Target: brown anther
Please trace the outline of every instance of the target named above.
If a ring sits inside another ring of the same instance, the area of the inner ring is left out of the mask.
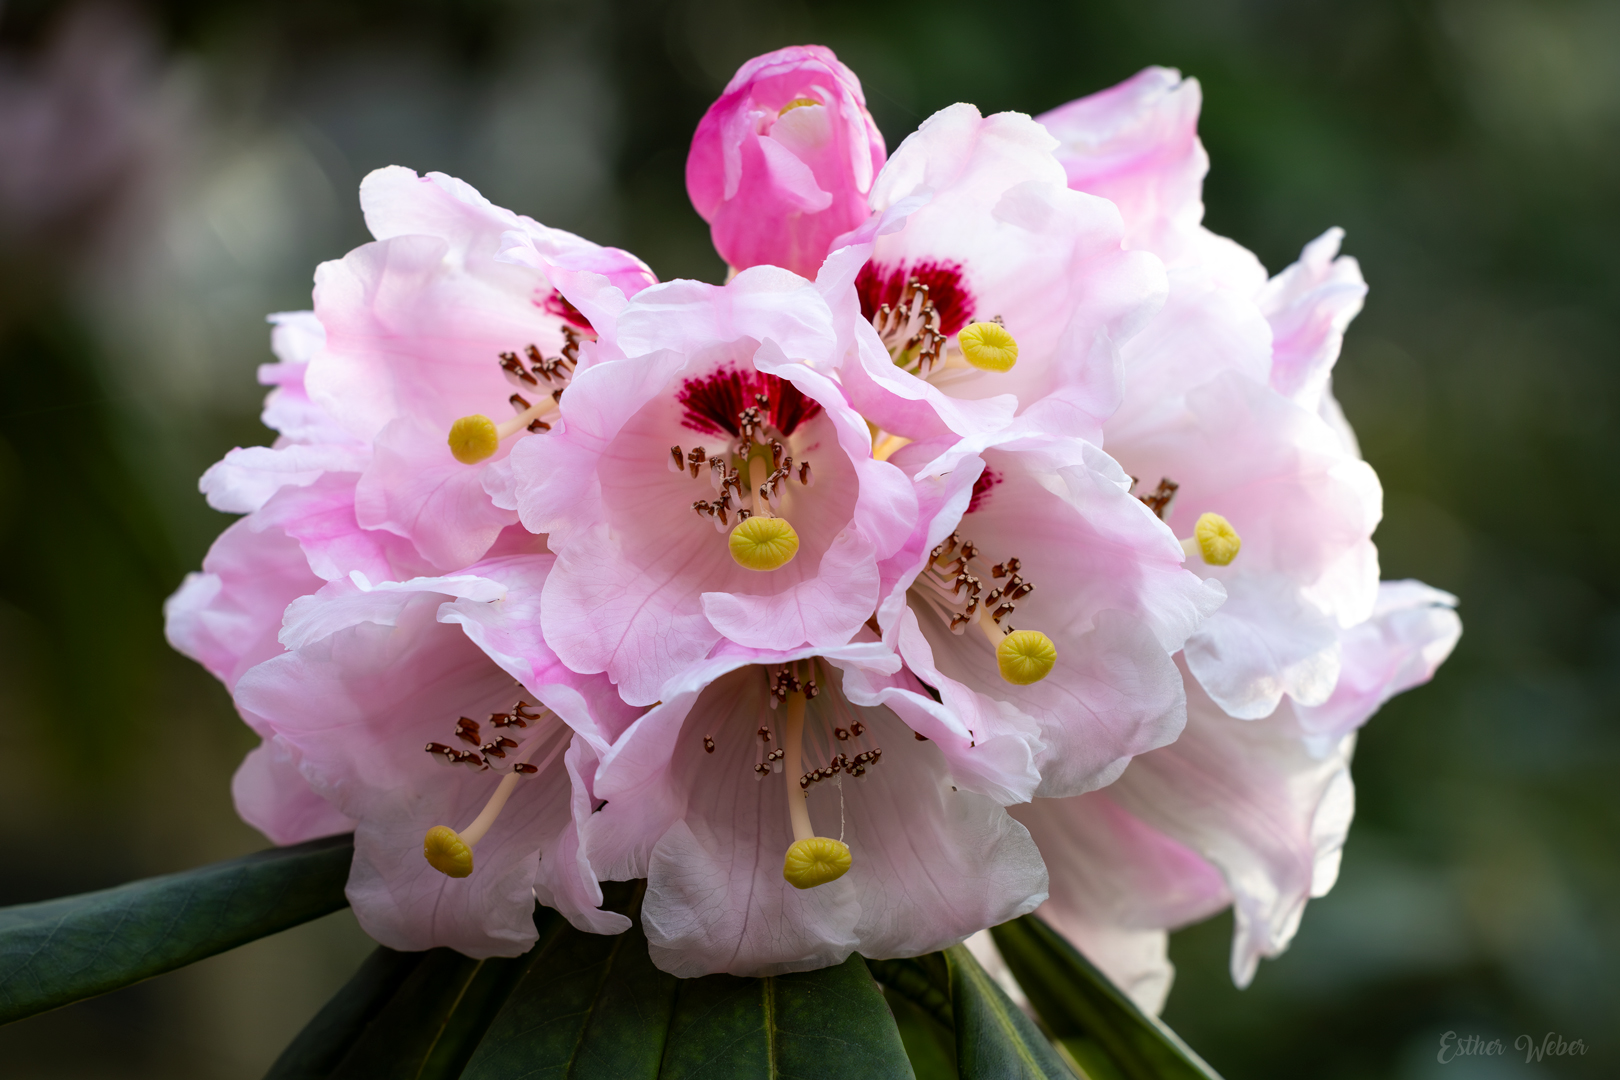
[[[688,466],[691,478],[696,479],[699,475],[701,468],[708,460],[706,452],[700,447],[694,447],[688,454]]]
[[[685,456],[681,448],[677,445],[671,447],[670,452],[671,456],[670,471],[675,472],[681,472],[685,467]]]
[[[862,721],[857,720],[851,724],[851,732],[854,736],[858,737],[862,735],[867,728]]]
[[[520,394],[515,393],[509,396],[509,403],[513,407],[514,413],[521,414],[530,408],[530,403]]]
[[[458,738],[474,746],[479,745],[480,737],[480,724],[466,717],[460,717],[457,722],[455,728],[455,733]]]
[[[997,579],[1016,574],[1021,568],[1021,561],[1014,556],[1003,563],[996,564],[992,569],[992,576]]]
[[[704,750],[708,753],[714,753],[716,748],[715,742],[711,736],[705,735],[703,739]]]
[[[759,763],[754,766],[754,771],[762,777],[767,775],[771,772],[769,765],[763,763]]]
[[[1177,483],[1167,478],[1162,478],[1152,493],[1138,497],[1157,517],[1163,520],[1168,507],[1179,487]]]
[[[534,418],[527,426],[527,430],[531,433],[537,434],[549,431],[551,427],[550,423],[538,418]]]
[[[757,733],[762,742],[771,742],[772,734],[768,727],[762,726],[758,729]]]
[[[916,741],[929,741],[928,738],[919,732],[914,732],[914,737]]]
[[[504,758],[508,749],[516,749],[519,744],[515,741],[503,736],[481,746],[480,750],[486,757]]]
[[[813,480],[810,463],[807,461],[801,461],[799,467],[799,480],[802,485],[807,487],[812,485]]]
[[[847,741],[850,737],[850,732],[841,727],[834,727],[834,733],[836,738],[841,741]]]
[[[518,763],[513,766],[513,772],[525,775],[532,775],[539,772],[539,766],[529,763]]]
[[[819,686],[812,680],[806,683],[803,691],[807,699],[813,699],[819,694]]]
[[[994,610],[991,616],[992,620],[999,625],[1001,619],[1010,614],[1015,610],[1015,605],[1008,603],[1004,603]]]

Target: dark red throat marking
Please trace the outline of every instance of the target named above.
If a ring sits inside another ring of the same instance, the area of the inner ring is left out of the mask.
[[[970,321],[976,303],[963,282],[961,264],[927,260],[908,266],[884,267],[870,261],[857,273],[856,284],[864,318],[871,320],[883,304],[898,308],[910,278],[915,278],[929,289],[929,297],[939,314],[940,332],[947,336],[955,334]]]
[[[740,436],[737,416],[749,407],[759,408],[764,418],[784,436],[791,435],[798,426],[821,412],[819,403],[806,397],[789,381],[751,369],[726,368],[703,379],[687,379],[678,396],[684,411],[683,426],[706,434]],[[765,395],[766,405],[760,408],[759,395]]]
[[[972,490],[970,502],[963,514],[969,514],[981,509],[992,488],[1002,480],[1001,476],[987,467],[975,481]]]
[[[539,306],[546,312],[581,330],[594,333],[594,329],[588,319],[558,291],[553,289],[548,297],[539,302]]]

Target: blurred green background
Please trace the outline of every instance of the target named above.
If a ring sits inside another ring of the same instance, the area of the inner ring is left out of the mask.
[[[1336,388],[1387,491],[1380,545],[1385,577],[1416,576],[1461,595],[1466,636],[1436,682],[1388,705],[1364,732],[1356,763],[1360,807],[1335,892],[1310,905],[1293,948],[1240,993],[1225,974],[1231,922],[1223,916],[1173,938],[1178,977],[1165,1018],[1230,1078],[1620,1076],[1620,730],[1620,506],[1606,486],[1619,460],[1620,5],[1589,0],[1151,0],[1079,4],[644,2],[585,3],[176,0],[139,6],[13,2],[0,9],[0,801],[10,857],[0,861],[0,904],[35,900],[227,857],[264,844],[233,816],[227,781],[251,740],[218,684],[163,643],[160,604],[226,523],[196,494],[196,477],[229,447],[264,442],[253,367],[269,359],[264,313],[307,306],[313,266],[366,240],[354,193],[367,170],[391,163],[460,175],[498,203],[644,256],[661,276],[717,279],[723,269],[683,191],[684,150],[698,118],[741,60],[787,43],[825,42],[859,73],[891,148],[932,111],[955,101],[1035,113],[1162,63],[1203,82],[1209,225],[1254,249],[1274,272],[1328,225],[1343,225],[1372,290],[1339,364]],[[370,947],[346,912],[141,986],[0,1030],[0,1071],[8,1077],[232,1077],[257,1075]],[[1586,1056],[1524,1065],[1513,1040],[1552,1031],[1590,1047]],[[1503,1039],[1507,1057],[1436,1062],[1443,1032]]]

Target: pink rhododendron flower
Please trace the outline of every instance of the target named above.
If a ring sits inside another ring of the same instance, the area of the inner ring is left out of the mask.
[[[422,428],[446,397],[433,386],[480,385],[509,394],[515,381],[539,403],[556,404],[545,388],[565,386],[580,348],[589,343],[588,323],[545,282],[544,269],[496,260],[504,244],[519,235],[558,265],[598,274],[631,293],[652,279],[641,263],[492,207],[448,177],[417,178],[405,170],[385,170],[367,179],[362,200],[375,233],[386,238],[325,269],[325,320],[310,311],[276,316],[273,346],[281,363],[261,369],[261,380],[272,385],[263,420],[280,433],[274,446],[233,450],[204,476],[202,487],[214,507],[247,515],[228,529],[166,607],[170,640],[224,680],[245,719],[266,741],[246,758],[232,786],[242,816],[279,844],[361,827],[371,837],[380,826],[339,795],[318,761],[303,752],[307,742],[244,702],[265,685],[263,671],[241,689],[247,671],[275,658],[290,663],[280,640],[284,613],[334,591],[344,596],[362,582],[369,597],[398,601],[397,583],[432,575],[456,554],[439,541],[460,529],[478,540],[464,551],[495,557],[544,550],[544,542],[515,524],[515,513],[497,510],[481,487],[486,468],[456,460],[446,438],[452,423],[414,445],[426,464],[401,471],[387,464],[402,424]],[[422,927],[392,923],[374,911],[366,917],[397,941],[451,941],[454,933],[442,927],[424,939]],[[402,848],[368,852],[390,866],[425,865],[420,834]],[[377,508],[405,506],[430,487],[417,519],[407,522]],[[500,353],[523,351],[523,338],[563,348],[549,359],[538,346],[520,361]],[[538,599],[541,577],[534,582],[531,635],[538,642]],[[594,679],[615,709],[624,708],[605,679]],[[504,523],[491,538],[476,537],[493,519]],[[496,917],[482,910],[465,914],[475,921]],[[333,600],[321,610],[350,610]],[[552,686],[550,699],[571,691]],[[411,787],[403,773],[395,787]]]
[[[789,47],[756,58],[742,66],[699,123],[687,160],[686,183],[693,206],[710,226],[715,247],[730,266],[738,270],[762,264],[781,266],[813,278],[835,238],[860,224],[870,214],[866,199],[885,156],[884,139],[867,111],[858,78],[824,46]]]
[[[1366,289],[1353,260],[1336,258],[1340,235],[1335,229],[1307,247],[1300,263],[1268,282],[1254,257],[1202,228],[1199,184],[1208,162],[1196,140],[1197,86],[1153,68],[1121,86],[1046,114],[1072,184],[1115,198],[1125,213],[1128,242],[1163,255],[1171,288],[1164,310],[1122,349],[1125,393],[1103,430],[1107,449],[1133,474],[1162,481],[1140,496],[1180,534],[1196,572],[1225,586],[1229,599],[1188,641],[1180,662],[1188,700],[1188,727],[1178,741],[1135,758],[1112,787],[1073,799],[1038,800],[1017,809],[1054,869],[1052,897],[1042,912],[1148,1009],[1161,1007],[1170,979],[1163,932],[1233,904],[1236,920],[1232,976],[1246,986],[1260,957],[1279,954],[1296,931],[1306,899],[1332,887],[1353,810],[1348,764],[1355,731],[1387,697],[1430,678],[1461,634],[1452,597],[1416,583],[1378,583],[1373,534],[1382,494],[1330,392],[1330,370]]]
[[[311,360],[306,380],[309,396],[344,430],[373,448],[355,494],[359,524],[408,538],[427,562],[442,572],[466,565],[482,556],[517,515],[493,504],[485,489],[488,476],[525,432],[545,430],[591,329],[585,319],[565,302],[542,270],[500,258],[506,235],[520,233],[558,264],[604,274],[617,287],[630,293],[656,280],[640,261],[495,207],[467,185],[439,173],[421,177],[403,168],[374,171],[361,186],[362,205],[375,241],[316,271],[315,311],[325,331],[325,342]],[[516,414],[500,424],[490,419],[508,410]]]
[[[1335,260],[1339,232],[1331,232],[1308,249],[1305,261],[1267,285],[1256,260],[1202,229],[1199,183],[1208,161],[1196,139],[1197,86],[1163,69],[1149,69],[1125,84],[1044,115],[1065,143],[1059,152],[1071,179],[1121,196],[1133,242],[1161,248],[1169,267],[1170,296],[1162,312],[1122,349],[1125,388],[1120,407],[1104,425],[1104,445],[1129,473],[1159,487],[1158,507],[1179,536],[1190,536],[1205,513],[1220,514],[1242,539],[1242,554],[1225,566],[1194,559],[1200,574],[1223,581],[1229,600],[1188,643],[1185,656],[1193,674],[1227,713],[1249,719],[1270,715],[1284,694],[1309,707],[1331,695],[1339,673],[1338,630],[1368,618],[1377,588],[1377,558],[1370,537],[1381,515],[1382,489],[1339,424],[1324,415],[1328,374],[1366,289],[1352,260]]]
[[[589,783],[598,753],[633,717],[603,678],[577,675],[562,666],[540,638],[539,594],[552,557],[529,554],[490,560],[456,575],[373,585],[362,577],[333,583],[291,605],[281,637],[290,650],[246,672],[235,688],[236,697],[291,753],[311,787],[355,822],[355,857],[347,892],[361,925],[382,944],[410,951],[446,944],[472,956],[517,955],[534,943],[533,907],[536,896],[584,929],[612,934],[628,926],[623,916],[599,910],[601,890],[580,848],[578,826],[591,814]],[[423,857],[439,829],[450,830],[468,850],[463,873]]]
[[[1220,587],[1183,570],[1184,551],[1170,532],[1129,490],[1131,480],[1103,452],[1077,439],[1007,433],[975,457],[952,451],[930,462],[938,446],[927,442],[907,445],[890,460],[920,478],[920,523],[911,540],[884,565],[885,597],[877,618],[911,671],[933,688],[966,730],[955,734],[963,743],[1009,728],[1037,731],[1041,740],[1039,795],[1073,795],[1112,782],[1133,755],[1173,740],[1182,728],[1185,707],[1181,679],[1170,657],[1224,597]],[[1031,680],[1005,660],[1019,639],[1033,636],[1052,652],[1048,666]]]
[[[1157,1013],[1169,989],[1172,970],[1166,955],[1166,932],[1233,905],[1236,926],[1231,965],[1234,982],[1243,987],[1253,978],[1259,958],[1279,955],[1292,940],[1308,898],[1325,894],[1335,882],[1354,804],[1349,765],[1355,730],[1390,696],[1429,680],[1461,635],[1451,596],[1412,582],[1385,583],[1372,619],[1342,633],[1345,659],[1338,690],[1327,705],[1307,709],[1285,701],[1267,718],[1244,721],[1227,715],[1189,678],[1187,731],[1174,743],[1136,758],[1112,787],[1072,799],[1036,800],[1012,812],[1031,829],[1052,872],[1051,897],[1038,913],[1069,937],[1144,1008]]]
[[[1065,434],[1098,439],[1101,422],[1118,403],[1116,348],[1155,313],[1164,296],[1164,272],[1155,256],[1122,249],[1123,226],[1117,210],[1107,201],[1067,189],[1051,136],[1025,115],[1006,113],[983,117],[970,105],[954,105],[932,116],[898,148],[873,186],[872,205],[882,216],[849,238],[850,247],[831,256],[820,280],[837,307],[857,307],[871,326],[857,329],[857,356],[840,373],[858,409],[889,434],[906,438],[995,430],[1016,412],[1062,401]]]
[[[783,269],[756,266],[721,287],[683,281],[650,288],[622,305],[592,366],[579,372],[561,403],[562,427],[545,439],[524,441],[514,453],[515,502],[528,529],[548,533],[559,562],[545,589],[546,638],[570,667],[583,672],[607,671],[627,701],[647,705],[662,698],[664,683],[705,657],[722,638],[760,649],[845,644],[872,614],[878,600],[878,560],[890,555],[913,529],[916,503],[910,484],[894,466],[872,459],[869,431],[834,381],[816,369],[829,367],[837,341],[831,312],[813,285]],[[569,293],[584,308],[597,302],[589,296]]]
[[[584,825],[591,858],[604,878],[648,877],[642,918],[657,966],[684,977],[717,972],[763,976],[836,964],[855,950],[868,957],[911,956],[942,948],[982,928],[1032,910],[1045,896],[1046,872],[1027,833],[996,801],[959,785],[955,768],[965,752],[930,741],[921,732],[939,730],[937,706],[886,647],[870,640],[829,649],[757,650],[726,644],[666,686],[665,700],[636,721],[605,756],[593,792],[608,803]],[[831,866],[798,867],[793,856],[816,845],[828,850]]]

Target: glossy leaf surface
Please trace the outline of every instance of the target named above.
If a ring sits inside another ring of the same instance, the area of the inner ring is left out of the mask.
[[[1036,916],[1025,916],[992,929],[995,943],[1044,1024],[1081,1064],[1101,1080],[1117,1076],[1125,1080],[1219,1080],[1218,1074],[1160,1021],[1145,1014],[1070,944]]]
[[[1045,1036],[996,983],[962,944],[945,951],[949,974],[955,1026],[958,1070],[961,1080],[1073,1080],[1074,1075]]]
[[[123,987],[347,907],[344,891],[352,855],[352,838],[340,835],[87,894],[0,909],[0,1024]]]
[[[719,975],[679,981],[653,967],[639,921],[640,883],[620,906],[609,897],[609,905],[632,915],[632,929],[614,938],[582,933],[563,924],[546,933],[528,957],[525,973],[495,1017],[463,1075],[471,1080],[674,1080],[769,1077],[781,1079],[828,1080],[914,1076],[893,1019],[879,989],[859,956],[831,969],[761,979]]]

